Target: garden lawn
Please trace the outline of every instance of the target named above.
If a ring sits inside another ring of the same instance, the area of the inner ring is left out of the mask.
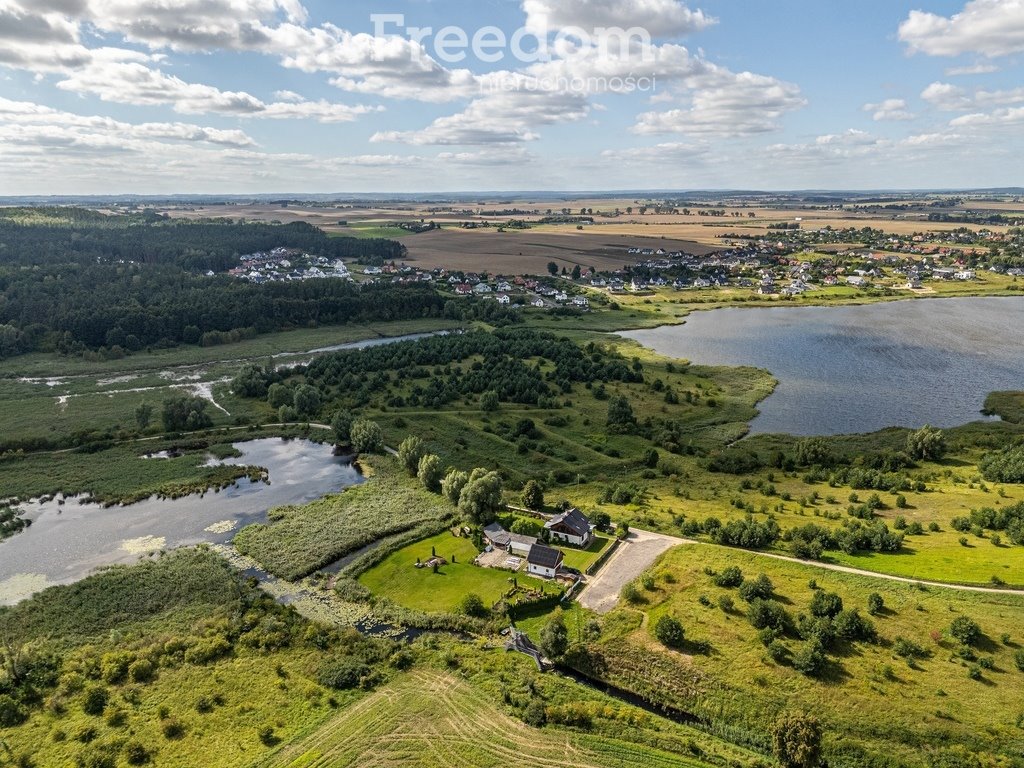
[[[596,534],[590,546],[585,550],[568,547],[560,547],[565,557],[564,565],[585,572],[601,555],[611,543],[612,539],[604,534]]]
[[[449,531],[402,548],[360,576],[359,581],[378,597],[384,597],[407,608],[428,612],[456,612],[462,600],[467,594],[474,593],[480,596],[488,607],[497,602],[511,587],[510,580],[514,575],[520,586],[542,589],[545,585],[540,581],[521,573],[515,575],[508,571],[479,567],[471,563],[478,553],[471,540],[453,536]],[[416,568],[417,557],[423,563],[431,558],[432,551],[449,562],[435,573],[429,568]],[[547,591],[554,591],[555,587],[548,584]],[[453,554],[456,562],[451,562]]]

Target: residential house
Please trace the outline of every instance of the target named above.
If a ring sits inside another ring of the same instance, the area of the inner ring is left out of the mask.
[[[584,548],[588,547],[593,540],[594,532],[594,526],[584,514],[578,508],[572,508],[552,518],[544,525],[553,541],[562,541],[572,545]]]
[[[511,304],[511,298],[506,294],[500,294],[496,297],[499,304],[506,306]]]
[[[527,557],[527,569],[529,574],[546,578],[554,578],[561,567],[564,559],[563,553],[559,550],[540,544],[532,546]]]
[[[573,297],[572,301],[573,305],[578,307],[585,308],[589,307],[589,301],[587,297],[578,295]]]
[[[463,283],[455,286],[455,293],[462,296],[471,295],[473,290],[471,285]]]

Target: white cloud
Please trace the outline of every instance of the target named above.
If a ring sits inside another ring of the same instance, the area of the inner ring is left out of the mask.
[[[23,144],[60,144],[71,147],[103,147],[124,150],[144,150],[157,141],[183,142],[235,147],[252,147],[257,143],[241,130],[226,130],[183,123],[150,123],[133,124],[100,116],[84,116],[29,102],[23,102],[0,98],[0,136],[3,140]]]
[[[991,91],[982,89],[978,89],[973,92],[969,92],[964,88],[947,83],[935,82],[926,87],[920,97],[942,111],[964,111],[1012,105],[1018,103],[1024,102],[1024,86],[1013,89]]]
[[[998,109],[990,113],[974,113],[960,116],[950,121],[950,126],[955,128],[1000,127],[1024,125],[1024,107]]]
[[[526,27],[534,31],[556,33],[563,29],[576,27],[592,35],[596,29],[620,29],[643,28],[654,38],[682,36],[701,31],[717,21],[700,10],[691,10],[683,3],[676,0],[523,0],[522,7],[526,17]]]
[[[738,137],[771,132],[779,129],[779,122],[785,113],[798,109],[806,104],[797,86],[769,77],[748,72],[732,73],[725,70],[717,70],[697,80],[698,86],[692,94],[688,107],[658,112],[649,112],[639,115],[633,131],[640,134],[676,133],[699,136]]]
[[[969,0],[961,12],[948,17],[914,9],[899,26],[899,38],[913,51],[935,56],[955,56],[967,53],[973,53],[988,57],[1004,56],[1024,52],[1024,0]]]
[[[914,119],[915,115],[908,110],[906,101],[902,99],[891,98],[878,103],[871,103],[863,105],[863,110],[872,113],[872,119],[875,121],[904,121]]]
[[[964,66],[950,67],[945,70],[945,74],[950,77],[957,76],[965,76],[987,74],[998,72],[1000,68],[993,64],[976,63],[976,64]]]
[[[313,118],[323,122],[348,122],[375,109],[368,107],[336,104],[323,101],[311,102],[293,99],[269,104],[246,92],[224,91],[209,85],[192,83],[137,62],[108,61],[91,63],[70,73],[57,83],[57,87],[75,93],[96,95],[103,101],[144,106],[169,105],[183,114],[205,114],[212,113],[246,117],[280,119]]]

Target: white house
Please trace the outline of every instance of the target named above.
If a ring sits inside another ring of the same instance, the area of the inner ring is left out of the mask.
[[[575,306],[584,308],[589,307],[589,301],[587,297],[578,295],[578,296],[573,297],[572,302]]]
[[[510,305],[511,301],[510,297],[505,294],[500,294],[496,297],[499,305]]]
[[[546,578],[555,578],[564,560],[564,554],[559,550],[540,544],[532,546],[527,557],[527,569],[529,574]]]
[[[575,546],[586,547],[593,541],[594,527],[585,515],[577,508],[572,508],[552,518],[544,526],[549,532],[552,541],[562,541]]]

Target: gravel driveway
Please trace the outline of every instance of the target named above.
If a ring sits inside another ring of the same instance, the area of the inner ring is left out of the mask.
[[[601,614],[609,612],[617,603],[622,588],[631,581],[637,578],[664,552],[678,545],[695,543],[689,540],[633,529],[627,539],[597,573],[589,578],[585,589],[580,593],[579,601],[582,606]]]

